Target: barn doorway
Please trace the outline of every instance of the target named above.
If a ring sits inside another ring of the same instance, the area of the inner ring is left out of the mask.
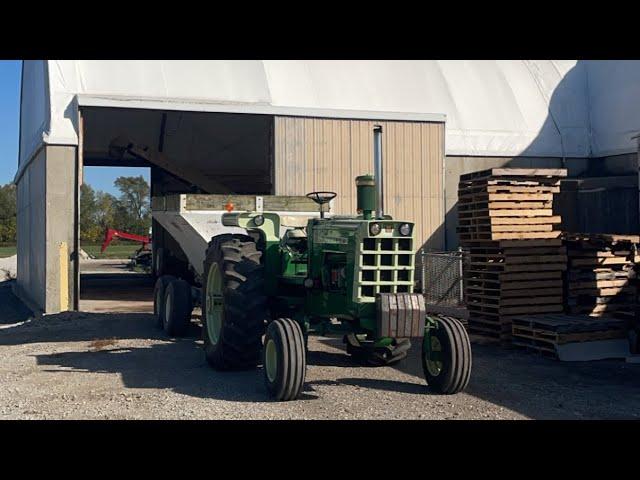
[[[273,194],[274,190],[273,173],[273,116],[263,115],[202,112],[191,112],[99,107],[80,107],[80,158],[82,185],[79,189],[78,237],[82,258],[77,276],[80,294],[79,309],[97,311],[153,311],[152,298],[154,278],[154,258],[158,246],[170,254],[171,265],[179,264],[177,270],[188,274],[188,265],[179,245],[153,219],[150,211],[144,222],[124,222],[124,217],[142,220],[141,216],[131,215],[131,207],[123,208],[125,193],[122,188],[140,186],[133,178],[143,177],[148,183],[148,209],[153,197],[185,193]],[[150,250],[150,263],[137,261],[146,235],[150,243],[145,246]],[[102,246],[109,228],[118,231],[103,252]],[[93,221],[87,221],[91,204],[97,212]],[[114,205],[121,210],[115,218],[108,212]],[[136,235],[131,241],[121,237],[128,233]],[[92,225],[93,231],[82,227],[83,223]],[[129,180],[116,182],[121,176]],[[102,188],[97,188],[91,183],[99,183]]]

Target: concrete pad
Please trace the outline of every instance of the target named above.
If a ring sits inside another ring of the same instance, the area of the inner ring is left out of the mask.
[[[562,361],[585,361],[609,359],[620,358],[626,358],[631,354],[628,339],[613,339],[587,342],[578,342],[559,345],[556,348],[558,354],[558,358]]]

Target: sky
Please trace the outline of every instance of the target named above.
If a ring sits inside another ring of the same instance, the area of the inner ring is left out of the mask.
[[[20,100],[21,60],[0,60],[0,185],[12,182],[17,170],[18,160],[18,153],[20,110],[19,106]],[[84,182],[90,184],[95,190],[102,190],[114,194],[119,193],[112,183],[119,176],[132,176],[143,175],[149,182],[149,169],[145,168],[93,167],[86,167],[84,171]]]

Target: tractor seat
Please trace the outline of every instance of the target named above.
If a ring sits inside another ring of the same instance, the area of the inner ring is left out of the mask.
[[[292,228],[286,230],[283,237],[283,241],[287,246],[295,248],[300,248],[301,244],[306,243],[307,234],[303,229],[299,228]]]

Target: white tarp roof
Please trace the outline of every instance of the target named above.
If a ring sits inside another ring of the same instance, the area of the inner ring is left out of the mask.
[[[640,110],[635,106],[640,95],[640,62],[633,61],[218,61],[24,61],[21,119],[20,162],[28,160],[42,143],[77,145],[77,105],[85,105],[199,111],[220,111],[390,119],[441,120],[446,116],[446,154],[451,155],[486,156],[532,156],[575,157],[602,156],[636,151],[631,136],[640,129]]]

